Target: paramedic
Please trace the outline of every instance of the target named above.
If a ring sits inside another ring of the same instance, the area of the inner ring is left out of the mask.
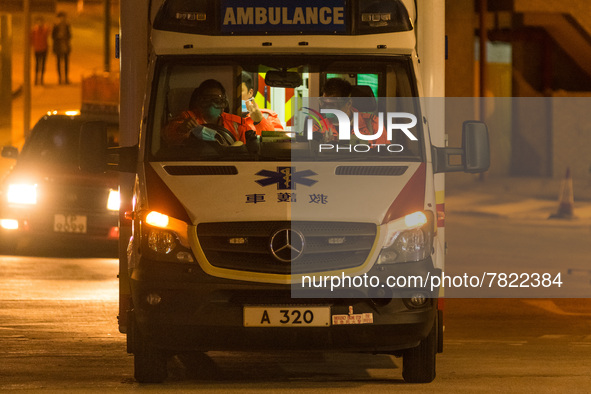
[[[320,107],[324,109],[332,109],[339,110],[345,113],[353,123],[354,113],[358,113],[359,121],[359,133],[367,135],[374,135],[379,128],[379,120],[376,114],[361,112],[353,106],[351,96],[353,89],[352,85],[344,79],[340,78],[331,78],[326,81],[323,89],[323,93],[320,99]],[[314,124],[314,128],[315,138],[319,139],[326,142],[331,141],[338,140],[338,125],[333,124],[330,115],[325,117],[327,121],[320,124]],[[369,142],[372,144],[382,144],[386,143],[385,132],[378,140]],[[352,142],[361,143],[366,143],[369,141],[354,141],[356,138],[353,132],[353,127],[351,124],[351,138]]]
[[[277,113],[269,109],[260,109],[254,99],[256,92],[253,77],[250,73],[243,71],[242,74],[242,82],[241,86],[242,90],[242,100],[245,105],[244,109],[248,112],[245,115],[247,123],[252,123],[259,134],[261,130],[283,130],[283,127]]]
[[[170,145],[181,145],[188,139],[192,132],[199,138],[206,140],[215,140],[212,135],[201,134],[204,129],[201,125],[211,124],[221,126],[229,131],[236,141],[241,141],[245,143],[248,132],[256,130],[253,123],[249,124],[242,117],[225,112],[229,105],[223,85],[218,81],[214,79],[208,79],[200,84],[192,93],[189,105],[189,110],[184,112],[178,117],[172,120],[166,125],[163,135],[164,140]]]

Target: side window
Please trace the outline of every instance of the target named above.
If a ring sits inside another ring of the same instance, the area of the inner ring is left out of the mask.
[[[233,88],[235,82],[233,77],[237,68],[233,66],[211,64],[207,65],[175,64],[164,64],[159,71],[155,96],[151,97],[154,101],[153,110],[151,141],[151,154],[157,154],[163,144],[162,137],[167,124],[182,115],[185,111],[190,110],[189,104],[192,93],[202,82],[208,79],[216,79],[225,87],[230,106],[230,108],[235,108],[239,103],[240,98],[238,90]]]
[[[404,64],[395,63],[388,67],[388,82],[387,87],[388,93],[388,97],[415,97],[416,95],[414,91],[409,77],[409,73]]]

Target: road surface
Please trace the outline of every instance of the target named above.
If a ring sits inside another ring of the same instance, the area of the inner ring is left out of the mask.
[[[401,360],[386,356],[322,353],[249,354],[245,353],[213,352],[200,360],[192,360],[202,367],[199,372],[192,371],[178,357],[169,361],[170,376],[163,385],[140,385],[133,380],[133,358],[125,353],[125,337],[117,331],[117,260],[107,258],[28,256],[3,256],[0,262],[0,391],[24,390],[30,392],[93,392],[120,391],[183,392],[187,391],[256,393],[263,392],[358,393],[396,391],[400,393],[434,391],[441,393],[474,392],[587,392],[591,384],[591,303],[588,299],[446,299],[445,333],[445,352],[438,356],[437,379],[429,385],[410,385],[403,382],[401,375]],[[499,255],[482,249],[501,240],[505,263],[533,264],[537,259],[548,260],[550,255],[574,261],[588,260],[589,252],[583,242],[589,237],[589,230],[574,227],[551,231],[547,227],[529,223],[516,224],[503,220],[458,216],[448,223],[449,259],[463,259],[465,263],[477,258],[480,265],[493,264]],[[523,251],[524,242],[510,242],[524,236],[537,247]],[[461,247],[463,239],[469,239],[471,244]]]

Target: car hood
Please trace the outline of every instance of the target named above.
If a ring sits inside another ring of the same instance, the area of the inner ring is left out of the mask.
[[[46,184],[70,186],[74,185],[85,187],[100,187],[117,189],[118,185],[118,174],[114,172],[102,173],[93,173],[85,172],[70,166],[58,165],[47,165],[43,166],[35,165],[16,165],[6,177],[5,183],[27,183]]]
[[[348,164],[329,162],[299,163],[248,162],[244,163],[216,163],[212,165],[200,163],[161,163],[150,163],[154,171],[185,209],[194,225],[203,222],[287,220],[341,221],[381,223],[406,214],[408,210],[424,208],[426,165],[418,162],[377,163],[354,163]]]

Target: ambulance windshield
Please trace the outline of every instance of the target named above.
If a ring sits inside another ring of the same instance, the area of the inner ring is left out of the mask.
[[[359,161],[419,161],[423,159],[422,125],[415,81],[409,57],[364,57],[361,62],[357,56],[233,56],[160,57],[156,64],[156,82],[153,87],[147,138],[151,160],[158,161]]]

